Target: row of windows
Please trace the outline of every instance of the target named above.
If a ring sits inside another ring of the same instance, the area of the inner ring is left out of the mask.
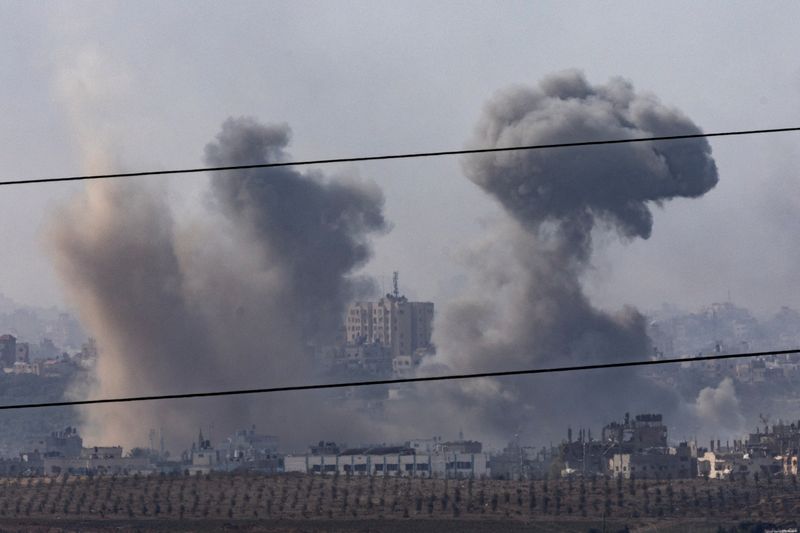
[[[329,465],[323,465],[322,465],[316,464],[312,466],[312,471],[317,472],[323,471],[327,472],[335,472],[336,470],[336,466],[335,464]],[[324,471],[323,469],[322,466],[324,466]]]
[[[657,466],[653,465],[655,466],[651,466],[651,470],[658,470],[663,471],[667,469],[669,467],[661,466]],[[649,468],[645,465],[640,468],[644,471],[648,469]],[[631,465],[630,470],[635,472],[636,468],[636,467]],[[622,470],[623,471],[627,471],[628,467],[623,465]],[[615,469],[615,471],[619,472],[620,471],[620,467],[618,465]]]
[[[408,472],[415,471],[428,471],[430,466],[426,463],[409,463],[404,465],[404,470]],[[400,465],[396,463],[390,463],[385,465],[380,463],[374,465],[374,471],[379,472],[383,472],[385,466],[385,471],[389,472],[398,471]],[[316,464],[312,466],[312,472],[336,472],[336,464],[328,464],[324,465]],[[346,464],[343,466],[344,471],[366,472],[367,468],[367,464],[362,463],[353,465]],[[457,463],[460,464],[466,464],[470,466],[463,467],[459,466],[458,468],[472,468],[470,463]]]
[[[416,469],[418,471],[428,471],[429,467],[428,463],[419,463],[415,465],[414,463],[409,463],[404,465],[406,471],[412,471]],[[397,471],[400,465],[394,463],[390,463],[385,465],[381,464],[375,464],[374,467],[375,471],[384,471],[384,465],[386,471]]]

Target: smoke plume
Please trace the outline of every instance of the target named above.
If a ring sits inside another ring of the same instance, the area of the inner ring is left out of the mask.
[[[459,371],[501,370],[609,362],[646,358],[651,352],[642,314],[630,307],[611,314],[592,305],[582,287],[582,276],[591,265],[593,232],[616,232],[622,239],[649,238],[654,224],[651,209],[677,197],[698,197],[714,187],[719,177],[706,139],[690,140],[476,154],[466,157],[462,164],[467,177],[496,199],[508,216],[480,251],[468,256],[478,273],[481,298],[466,300],[450,309],[437,325],[437,343],[441,353],[432,362]],[[636,93],[629,82],[617,78],[604,85],[590,85],[579,71],[566,71],[547,77],[534,87],[515,87],[497,93],[486,106],[470,145],[483,148],[699,133],[700,129],[680,111],[663,105],[654,96]],[[623,412],[653,410],[670,414],[680,407],[678,397],[635,372],[615,370],[541,376],[451,388],[456,411],[478,420],[473,424],[492,434],[511,435],[524,419],[537,426],[536,437],[560,435],[567,423],[588,424],[619,418]]]
[[[226,176],[216,176],[211,184],[220,209],[260,248],[271,268],[281,269],[291,301],[292,322],[302,324],[304,337],[310,340],[331,340],[341,321],[344,306],[360,291],[363,280],[353,280],[346,276],[365,263],[371,254],[366,235],[387,229],[382,213],[383,199],[381,191],[373,184],[337,181],[325,183],[316,175],[304,176],[288,166],[273,169],[241,171],[234,180]],[[286,159],[284,149],[289,141],[289,128],[285,125],[265,127],[250,118],[227,119],[215,142],[206,146],[206,163],[212,166],[234,165],[238,161],[282,161]]]
[[[206,219],[183,227],[176,224],[162,189],[131,182],[94,183],[62,213],[49,230],[56,265],[87,328],[97,339],[101,353],[95,375],[95,398],[308,382],[314,371],[309,341],[330,342],[347,303],[364,284],[351,276],[370,257],[369,236],[387,229],[382,213],[383,197],[377,186],[353,181],[325,181],[321,175],[286,169],[263,169],[216,176],[212,180],[212,208]],[[217,435],[256,423],[294,443],[303,443],[320,432],[341,433],[340,414],[314,394],[273,397],[172,401],[85,409],[85,435],[96,442],[140,444],[147,428],[162,428],[169,444],[186,447],[199,428],[215,424]],[[208,164],[262,163],[283,160],[290,133],[287,125],[265,126],[250,118],[227,119],[215,141],[205,147]],[[304,425],[289,419],[293,416],[304,417]]]
[[[707,387],[701,390],[696,400],[695,409],[697,418],[703,425],[704,430],[712,435],[733,435],[740,434],[746,424],[740,409],[740,403],[736,393],[733,381],[730,377],[725,377],[717,387]]]

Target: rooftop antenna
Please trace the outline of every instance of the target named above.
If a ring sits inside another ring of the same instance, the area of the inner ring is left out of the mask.
[[[399,298],[399,272],[394,270],[393,275],[393,294],[395,299]]]

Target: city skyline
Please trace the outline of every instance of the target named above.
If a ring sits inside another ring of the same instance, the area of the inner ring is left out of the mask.
[[[0,185],[0,236],[5,250],[0,268],[0,404],[65,404],[47,409],[4,409],[0,415],[1,521],[65,515],[234,519],[408,518],[505,516],[505,524],[575,517],[580,529],[612,516],[645,523],[662,516],[725,514],[730,520],[796,515],[800,422],[800,380],[800,269],[800,179],[800,63],[790,51],[800,44],[798,4],[589,2],[364,2],[195,1],[49,1],[0,5],[0,112]],[[43,183],[38,178],[158,171],[162,174]],[[741,352],[763,352],[759,358],[710,357]],[[225,171],[169,173],[211,167]]]

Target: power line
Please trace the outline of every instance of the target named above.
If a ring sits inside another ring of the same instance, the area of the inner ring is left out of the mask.
[[[39,178],[29,178],[0,181],[0,185],[18,185],[119,178],[211,172],[314,165],[400,159],[421,158],[501,152],[536,150],[645,142],[748,135],[793,132],[800,131],[800,127],[732,131],[634,138],[543,144],[508,147],[453,150],[353,157],[236,165],[133,172]]]
[[[772,355],[800,354],[800,349],[754,352],[653,360],[643,360],[622,362],[532,369],[432,376],[392,379],[300,385],[253,389],[243,389],[219,391],[145,396],[35,403],[11,405],[0,405],[0,410],[40,408],[119,403],[228,396],[272,393],[340,388],[457,380],[555,373],[669,364],[760,357]]]

